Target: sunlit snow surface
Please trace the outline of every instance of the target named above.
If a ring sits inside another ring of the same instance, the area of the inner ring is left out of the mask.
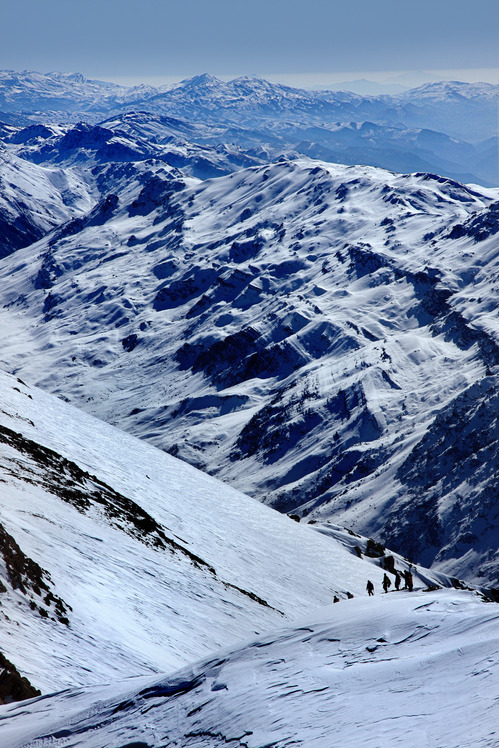
[[[398,175],[376,169],[287,160],[202,183],[146,157],[158,155],[190,160],[185,173],[204,176],[218,161],[213,149],[193,148],[180,140],[148,151],[146,128],[160,132],[158,121],[147,121],[142,144],[139,117],[108,122],[130,130],[103,140],[115,155],[137,147],[137,163],[102,165],[103,152],[91,145],[100,128],[54,129],[46,166],[21,161],[15,153],[37,160],[38,145],[2,151],[0,212],[15,245],[19,225],[32,240],[65,220],[80,217],[1,263],[2,365],[114,423],[180,455],[285,510],[312,512],[316,525],[298,524],[171,457],[6,375],[0,375],[0,530],[6,543],[0,556],[0,649],[45,695],[37,700],[0,708],[1,748],[83,746],[98,748],[209,747],[362,746],[498,746],[498,608],[471,591],[425,588],[452,581],[420,566],[414,569],[416,591],[381,594],[384,558],[365,558],[366,539],[329,522],[327,518],[396,539],[398,548],[453,574],[497,586],[498,324],[498,191],[463,185],[431,174]],[[11,573],[17,545],[29,563],[39,564],[46,588],[19,584]],[[220,167],[231,172],[237,148],[218,153]],[[375,583],[376,597],[366,598],[367,578]],[[405,569],[409,562],[393,553],[396,568]],[[218,89],[207,77],[194,83]]]
[[[252,748],[296,746],[330,748],[337,746],[387,748],[393,746],[408,748],[473,748],[498,746],[499,608],[481,603],[467,593],[443,591],[436,593],[396,593],[377,598],[348,600],[312,614],[292,628],[280,629],[234,649],[216,652],[211,658],[166,678],[141,678],[99,687],[63,691],[55,695],[0,708],[0,732],[8,748],[80,746],[87,748],[127,746],[157,748],[169,746],[218,748],[227,744]]]
[[[2,565],[0,573],[8,590],[0,599],[1,651],[43,692],[73,685],[93,684],[128,675],[168,671],[195,660],[222,645],[236,642],[331,602],[334,596],[364,595],[368,577],[381,589],[382,569],[348,550],[334,533],[329,538],[270,509],[172,457],[5,374],[0,374],[1,396],[0,425],[50,449],[88,471],[81,480],[61,462],[64,486],[92,500],[85,511],[60,498],[53,474],[45,470],[43,458],[37,460],[17,448],[9,437],[0,441],[1,490],[0,495],[0,521],[25,554],[49,572],[56,593],[70,607],[68,627],[29,608],[28,597],[12,587]],[[149,514],[172,545],[164,548],[152,545],[157,533],[131,534],[130,519],[112,499],[106,505],[94,500],[103,490],[99,480]],[[438,582],[440,578],[423,570],[416,574],[416,585]],[[30,599],[45,607],[35,594]]]

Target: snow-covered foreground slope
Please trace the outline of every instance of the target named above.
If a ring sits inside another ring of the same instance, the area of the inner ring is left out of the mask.
[[[184,463],[5,374],[0,374],[1,396],[0,423],[0,651],[42,692],[75,685],[95,684],[126,676],[168,671],[195,660],[222,645],[232,644],[339,598],[363,595],[369,577],[380,591],[383,569],[375,563],[359,557],[333,534],[328,537],[270,509]],[[450,581],[415,569],[415,586]],[[397,558],[399,569],[408,566]]]
[[[154,162],[128,172],[106,168],[108,195],[85,219],[74,221],[1,263],[0,321],[5,332],[1,355],[4,367],[223,479],[282,510],[338,521],[366,534],[375,532],[400,553],[478,583],[497,586],[497,513],[495,506],[499,446],[495,418],[498,354],[498,191],[469,187],[429,174],[399,175],[372,168],[333,166],[306,160],[284,161],[201,183]],[[459,431],[476,432],[480,435],[459,445]]]
[[[229,744],[249,748],[298,746],[328,748],[338,745],[419,748],[491,748],[499,743],[497,689],[499,678],[499,607],[482,603],[468,592],[443,591],[422,593],[397,593],[377,598],[348,600],[315,613],[286,629],[279,629],[237,647],[216,652],[210,658],[167,677],[136,678],[103,686],[67,690],[17,705],[0,707],[0,733],[10,748],[80,746],[87,748],[126,746],[137,748],[220,748]]]

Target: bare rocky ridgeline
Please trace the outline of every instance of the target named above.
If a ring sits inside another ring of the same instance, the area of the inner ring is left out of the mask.
[[[40,695],[40,691],[32,686],[26,677],[20,675],[15,666],[0,652],[0,704],[7,704],[16,701],[21,701],[35,697]]]

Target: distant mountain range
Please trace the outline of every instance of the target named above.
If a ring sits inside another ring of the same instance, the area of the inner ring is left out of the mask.
[[[458,180],[491,186],[498,183],[497,132],[498,87],[491,84],[471,84],[455,82],[433,83],[395,95],[363,96],[350,92],[296,89],[247,76],[226,83],[210,75],[200,75],[169,87],[157,88],[146,86],[127,88],[113,84],[87,80],[80,74],[40,73],[1,71],[0,76],[0,118],[9,124],[24,125],[41,120],[55,123],[84,121],[94,124],[134,109],[202,125],[202,130],[191,137],[197,144],[226,145],[237,143],[245,152],[255,148],[272,159],[279,154],[304,154],[334,162],[367,164],[406,172],[422,170],[437,172]],[[204,132],[206,124],[212,126],[212,132]]]

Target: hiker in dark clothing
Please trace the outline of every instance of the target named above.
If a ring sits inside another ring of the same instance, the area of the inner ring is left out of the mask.
[[[411,591],[413,590],[413,578],[412,574],[409,570],[405,570],[404,573],[404,578],[405,582],[404,589]]]
[[[366,589],[368,593],[369,597],[370,596],[374,595],[374,587],[373,583],[369,580],[367,582]]]
[[[382,585],[385,593],[389,592],[388,591],[388,589],[391,585],[391,581],[385,572],[382,583]]]
[[[401,579],[401,575],[399,571],[397,569],[395,572],[395,589],[398,591],[400,589]]]

